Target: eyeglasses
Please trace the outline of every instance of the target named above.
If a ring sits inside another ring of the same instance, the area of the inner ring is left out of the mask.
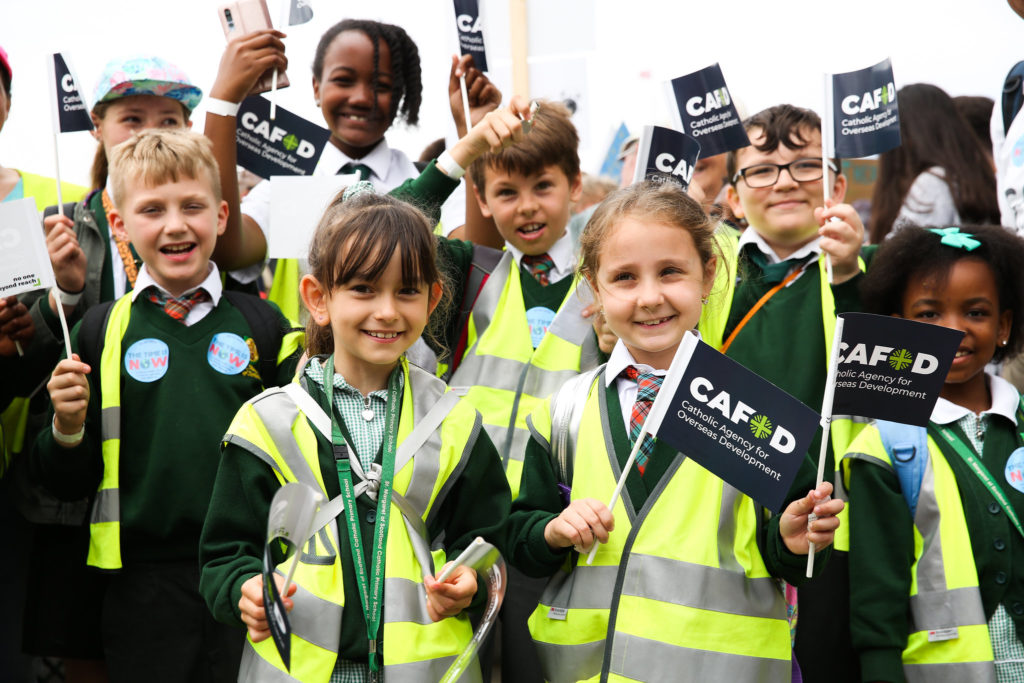
[[[778,180],[782,170],[787,170],[794,181],[799,182],[810,182],[822,179],[823,175],[821,158],[799,158],[787,164],[777,164],[767,163],[754,165],[740,170],[733,177],[733,184],[742,178],[750,188],[763,188],[773,186]],[[833,161],[829,160],[828,167],[834,172],[838,172],[838,168]]]

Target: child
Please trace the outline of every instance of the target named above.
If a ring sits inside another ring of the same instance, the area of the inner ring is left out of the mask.
[[[727,263],[711,296],[725,300],[705,309],[700,328],[704,340],[813,408],[821,407],[836,313],[858,310],[859,253],[863,239],[863,226],[854,208],[843,202],[846,186],[839,159],[830,159],[827,179],[822,174],[821,120],[813,111],[781,104],[753,115],[744,124],[752,145],[731,152],[728,159],[729,186],[726,197],[734,214],[750,223],[737,242],[725,232],[719,238]],[[801,588],[796,651],[805,680],[812,683],[854,680],[855,657],[849,646],[844,555],[838,553],[822,575]],[[859,423],[833,420],[825,470],[830,481],[834,477],[835,452],[843,453]],[[820,433],[814,436],[809,452],[818,460]],[[834,276],[830,286],[825,265],[830,255]],[[826,206],[823,194],[825,181],[832,201]]]
[[[310,314],[307,350],[311,357],[297,383],[303,403],[284,390],[266,392],[241,408],[228,432],[201,546],[202,592],[215,616],[224,622],[247,625],[249,636],[239,680],[381,680],[438,681],[471,639],[469,620],[461,614],[478,588],[474,571],[460,566],[445,584],[433,578],[445,562],[479,534],[491,536],[509,514],[509,492],[494,448],[480,427],[481,415],[434,377],[406,361],[404,355],[423,330],[445,291],[435,261],[435,243],[430,222],[413,207],[385,195],[355,194],[326,211],[310,247],[310,273],[301,279],[301,294]],[[289,677],[271,640],[263,606],[261,566],[270,501],[281,484],[295,480],[309,482],[329,500],[337,499],[344,484],[355,483],[356,499],[346,494],[343,514],[313,534],[287,594],[293,628]],[[371,551],[387,535],[381,613],[371,613],[353,562],[364,563],[371,577],[382,567]],[[395,505],[387,506],[385,494],[393,484]],[[433,565],[427,545],[435,549]]]
[[[218,269],[209,260],[218,234],[224,229],[228,208],[220,196],[217,167],[207,138],[181,130],[149,130],[114,148],[110,163],[111,227],[126,234],[143,260],[134,289],[112,305],[93,307],[72,334],[73,358],[60,361],[47,387],[55,408],[52,428],[40,433],[31,461],[34,476],[57,496],[70,501],[94,494],[87,564],[109,572],[100,610],[102,645],[111,681],[163,680],[220,681],[234,677],[242,647],[241,634],[213,621],[198,595],[198,542],[216,471],[215,447],[239,405],[265,387],[288,381],[295,366],[301,334],[293,331],[277,310],[253,297],[222,292]]]
[[[864,681],[1012,681],[1024,678],[1024,564],[1024,539],[1019,520],[1024,514],[1024,487],[1021,483],[1024,414],[1018,393],[1008,382],[985,371],[987,364],[1015,355],[1024,345],[1024,280],[1024,241],[1000,227],[930,230],[911,226],[897,232],[881,245],[862,288],[866,310],[949,327],[965,333],[926,430],[927,445],[911,458],[926,458],[927,467],[912,480],[884,444],[884,427],[868,426],[855,440],[841,462],[849,497],[851,631]],[[917,493],[915,513],[908,504]]]
[[[543,402],[530,418],[533,437],[528,445],[522,488],[509,522],[511,560],[532,576],[555,574],[529,622],[549,681],[612,680],[790,681],[790,642],[785,600],[772,576],[800,582],[809,540],[820,548],[831,543],[842,501],[827,499],[832,487],[827,481],[801,499],[791,493],[783,514],[765,520],[754,502],[670,447],[657,441],[645,467],[631,469],[624,492],[612,512],[606,506],[631,448],[630,419],[640,380],[665,373],[683,336],[696,326],[715,276],[714,225],[697,202],[672,185],[644,182],[611,194],[598,209],[582,235],[580,268],[618,341],[606,366],[586,383],[573,384],[580,420],[567,434],[554,433],[551,401]],[[571,501],[566,508],[559,494],[550,443],[567,435],[570,443]],[[806,457],[792,491],[807,491],[814,484],[814,465]],[[601,542],[593,566],[586,565],[586,554],[596,540]],[[812,510],[819,518],[807,523]]]

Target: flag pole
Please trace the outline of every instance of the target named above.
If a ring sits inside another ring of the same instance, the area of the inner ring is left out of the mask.
[[[842,340],[844,319],[837,316],[830,355],[828,376],[822,403],[821,414],[822,437],[820,446],[816,482],[816,488],[822,483],[823,479],[832,418],[833,404],[840,351]],[[808,579],[812,576],[815,551],[815,543],[809,543],[809,548],[806,572]],[[809,515],[808,524],[817,519],[813,512]],[[841,454],[835,454],[837,458]]]
[[[640,447],[648,433],[648,422],[645,420],[640,433],[623,468],[611,498],[608,509],[613,510],[624,486],[628,473],[632,467],[640,449]],[[594,545],[587,558],[587,565],[591,565],[593,561],[600,543],[595,539]]]
[[[831,195],[831,186],[829,180],[829,158],[834,155],[834,139],[833,87],[831,74],[824,73],[824,115],[821,128],[822,136],[822,184],[825,210],[827,209]],[[825,254],[827,277],[830,284],[834,283],[832,260],[830,254]]]

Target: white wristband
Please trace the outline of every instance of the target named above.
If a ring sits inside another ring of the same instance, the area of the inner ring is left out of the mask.
[[[435,163],[438,169],[453,180],[458,180],[462,178],[465,173],[465,169],[460,166],[453,158],[448,150],[445,150],[437,159]]]
[[[75,434],[68,435],[59,431],[56,425],[56,416],[54,416],[52,427],[52,432],[53,436],[58,442],[66,444],[76,444],[81,441],[84,435],[84,423],[82,426]]]
[[[70,293],[63,290],[58,286],[55,287],[55,293],[56,297],[61,304],[65,306],[76,306],[81,299],[84,293],[84,286],[81,291],[74,293]]]
[[[221,116],[230,117],[235,117],[240,107],[240,103],[234,103],[211,97],[206,98],[206,108],[207,112]]]

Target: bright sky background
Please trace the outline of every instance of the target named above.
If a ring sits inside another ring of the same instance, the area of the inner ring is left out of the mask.
[[[1008,68],[1024,57],[1024,23],[1002,0],[842,0],[718,0],[702,3],[674,0],[529,0],[532,96],[578,97],[584,170],[599,168],[613,129],[623,120],[633,130],[646,123],[670,123],[663,82],[719,61],[731,91],[749,113],[785,101],[821,110],[821,72],[854,70],[891,56],[898,86],[914,82],[934,82],[953,94],[997,95]],[[12,112],[0,137],[0,163],[51,176],[54,171],[46,54],[60,50],[70,58],[86,100],[91,105],[95,83],[106,60],[144,52],[158,55],[180,65],[205,92],[213,82],[224,39],[216,13],[219,0],[177,0],[161,3],[144,0],[0,0],[0,44],[9,52],[14,71]],[[424,72],[424,100],[418,129],[393,128],[387,139],[415,159],[427,143],[451,130],[446,91],[450,56],[456,48],[454,13],[449,0],[380,0],[376,3],[311,0],[315,16],[310,24],[286,28],[292,87],[280,92],[278,104],[323,125],[313,102],[309,68],[317,39],[326,27],[346,16],[380,19],[402,25],[419,45]],[[482,0],[492,77],[509,93],[507,0]],[[62,178],[85,184],[95,144],[87,132],[60,136]],[[279,0],[267,0],[276,23],[280,13]],[[201,103],[194,124],[200,131],[205,117]]]

